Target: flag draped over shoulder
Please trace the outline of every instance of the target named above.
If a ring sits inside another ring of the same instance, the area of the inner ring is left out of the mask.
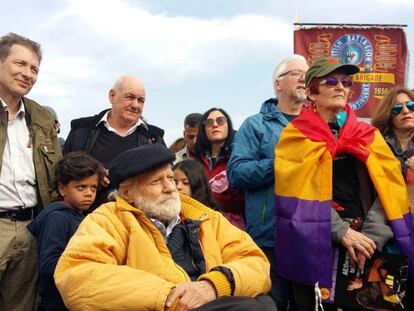
[[[408,204],[407,193],[400,166],[378,130],[366,123],[358,121],[354,113],[347,105],[345,109],[348,117],[339,134],[339,138],[334,137],[328,125],[319,114],[310,109],[306,109],[285,128],[275,149],[275,164],[276,248],[277,256],[276,265],[278,273],[289,280],[304,284],[313,285],[317,282],[322,286],[330,287],[332,280],[332,250],[331,233],[332,177],[332,161],[339,153],[349,153],[365,164],[379,197],[387,218],[393,230],[395,238],[403,253],[410,258],[410,278],[414,280],[414,237],[413,226]]]

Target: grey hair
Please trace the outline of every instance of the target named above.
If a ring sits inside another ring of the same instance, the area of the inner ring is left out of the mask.
[[[21,45],[29,49],[34,52],[37,56],[40,64],[42,57],[42,53],[40,44],[34,41],[20,35],[13,33],[8,33],[0,38],[0,60],[2,61],[8,57],[9,56],[11,47],[16,44],[17,45]]]
[[[119,196],[126,200],[129,199],[124,196],[125,191],[123,190],[126,188],[130,188],[135,186],[137,182],[137,176],[133,176],[125,180],[120,183],[117,189],[115,189],[109,193],[107,197],[108,201],[114,201],[116,200],[116,196]]]
[[[277,98],[277,94],[275,86],[275,81],[280,78],[280,75],[285,72],[286,67],[289,62],[297,60],[307,62],[304,56],[298,54],[294,54],[284,59],[279,63],[277,65],[274,70],[272,78],[272,83],[275,90],[275,94]]]
[[[111,202],[116,201],[116,196],[120,196],[121,195],[119,191],[116,189],[112,191],[108,194],[107,198],[108,202]]]
[[[112,88],[112,89],[117,91],[122,90],[126,81],[131,79],[136,81],[138,83],[143,87],[144,87],[142,82],[136,77],[132,75],[124,75],[120,77],[119,77],[115,83],[114,84]]]

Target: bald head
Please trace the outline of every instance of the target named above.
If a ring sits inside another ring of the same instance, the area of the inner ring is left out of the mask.
[[[140,88],[145,91],[143,83],[137,78],[131,75],[123,75],[116,81],[113,87],[113,89],[117,91],[121,91],[126,87],[136,87]]]
[[[109,92],[109,100],[112,106],[108,121],[110,125],[120,132],[124,132],[134,125],[141,117],[144,106],[145,98],[145,91],[143,83],[136,77],[129,75],[123,75],[115,83],[113,87]]]

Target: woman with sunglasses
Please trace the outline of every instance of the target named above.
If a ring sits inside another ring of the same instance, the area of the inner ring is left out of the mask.
[[[231,145],[235,132],[230,117],[223,109],[217,108],[212,108],[205,112],[202,116],[195,147],[195,158],[202,164],[209,181],[210,186],[215,200],[218,204],[221,211],[230,222],[241,229],[245,228],[244,213],[244,192],[231,188],[228,182],[226,171],[231,152]]]
[[[404,254],[414,256],[414,235],[409,216],[408,202],[404,182],[399,168],[399,164],[389,149],[378,130],[366,123],[358,121],[347,102],[352,82],[352,75],[359,72],[359,67],[349,64],[342,64],[337,58],[321,58],[313,63],[305,77],[308,98],[312,104],[285,128],[275,150],[276,218],[276,267],[280,275],[294,282],[294,293],[298,305],[305,310],[313,308],[321,302],[321,295],[315,295],[321,287],[326,296],[331,290],[334,267],[333,258],[334,247],[344,247],[355,266],[362,270],[367,259],[371,258],[375,250],[381,250],[394,237]],[[410,265],[414,264],[414,260],[410,257]],[[414,269],[410,275],[414,276]]]
[[[397,86],[390,89],[386,95],[382,99],[376,109],[370,123],[379,129],[390,148],[393,153],[400,162],[403,175],[407,185],[411,209],[413,214],[414,202],[414,92],[405,87]],[[407,290],[406,299],[404,303],[406,310],[414,310],[414,282],[409,282]]]
[[[396,157],[400,160],[403,174],[407,182],[411,184],[414,183],[414,97],[414,93],[408,89],[403,87],[394,87],[383,97],[376,110],[372,118],[371,124],[379,129]]]

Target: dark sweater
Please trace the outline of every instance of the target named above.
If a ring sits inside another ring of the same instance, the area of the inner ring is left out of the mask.
[[[136,131],[125,137],[122,137],[108,130],[103,123],[98,123],[109,109],[107,109],[94,116],[72,120],[71,125],[71,130],[68,136],[63,149],[63,155],[73,151],[84,151],[92,156],[103,164],[107,168],[111,161],[122,152],[135,147],[150,143],[159,143],[165,145],[163,138],[164,130],[150,124],[146,124],[146,128],[143,126],[138,126]],[[108,187],[99,187],[95,201],[87,212],[89,213],[107,201],[107,196],[113,189],[110,183]]]
[[[91,150],[90,155],[102,163],[105,167],[109,167],[112,160],[118,155],[132,148],[137,147],[137,141],[136,134],[132,134],[124,137],[120,136],[115,133],[110,131],[109,131],[102,122],[99,126],[100,133],[96,139],[93,150]]]
[[[54,281],[53,276],[57,263],[68,242],[75,232],[83,218],[77,211],[62,202],[57,202],[50,205],[39,214],[27,227],[30,232],[36,237],[38,248],[39,284],[39,292],[42,299],[41,308],[48,310],[67,310],[57,289]]]
[[[66,140],[63,151],[64,155],[72,151],[84,151],[90,154],[95,147],[98,138],[101,134],[101,130],[105,126],[97,126],[98,123],[109,109],[107,109],[94,116],[72,120],[71,125],[71,130]],[[136,139],[134,147],[149,143],[160,143],[165,145],[163,138],[164,130],[155,126],[146,123],[148,130],[146,130],[143,126],[139,126],[137,130],[132,134]]]

